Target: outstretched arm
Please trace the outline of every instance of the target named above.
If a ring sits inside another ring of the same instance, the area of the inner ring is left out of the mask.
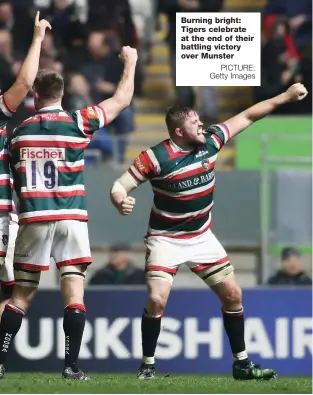
[[[113,121],[121,112],[123,110],[129,106],[133,97],[134,89],[134,81],[137,58],[137,50],[128,46],[123,48],[119,57],[124,63],[124,68],[122,76],[115,93],[112,97],[99,103],[99,105],[104,111],[106,118],[106,122],[107,124]]]
[[[283,93],[267,100],[258,103],[249,108],[248,109],[229,119],[224,123],[228,129],[230,138],[235,136],[251,125],[251,124],[273,112],[276,108],[283,104],[302,100],[306,97],[308,93],[306,88],[300,83],[296,83]]]
[[[16,110],[24,99],[28,92],[32,87],[38,71],[39,64],[39,60],[42,40],[44,39],[46,28],[51,29],[51,25],[45,20],[39,20],[39,14],[41,13],[37,12],[34,25],[34,33],[32,43],[29,50],[26,58],[19,73],[15,82],[4,95],[4,99],[6,106],[11,112],[15,112]]]

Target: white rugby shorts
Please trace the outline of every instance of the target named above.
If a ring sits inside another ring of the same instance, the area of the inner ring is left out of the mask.
[[[148,236],[145,240],[145,244],[147,249],[146,254],[146,271],[163,271],[175,275],[181,265],[185,264],[195,273],[223,264],[228,263],[229,259],[225,250],[210,229],[202,234],[193,238],[186,239],[173,238],[161,236]]]
[[[92,263],[87,222],[75,220],[59,220],[61,221],[33,222],[20,225],[16,240],[14,258],[14,268],[43,271],[49,270],[50,257],[54,258],[57,267],[81,264],[88,264]]]
[[[10,221],[9,228],[9,233],[8,246],[5,259],[5,263],[4,265],[0,270],[0,284],[9,285],[13,285],[14,283],[14,271],[13,267],[14,249],[16,239],[19,227],[17,223],[13,221]]]

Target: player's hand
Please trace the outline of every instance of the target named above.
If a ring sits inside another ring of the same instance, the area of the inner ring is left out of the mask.
[[[39,19],[40,15],[40,12],[38,11],[35,18],[34,29],[34,33],[33,37],[34,39],[38,39],[42,41],[44,39],[46,30],[47,28],[51,30],[52,28],[50,24],[47,20],[43,19],[41,20]]]
[[[132,211],[134,207],[136,200],[134,197],[128,196],[129,197],[125,197],[120,203],[118,208],[121,215],[129,215]]]
[[[136,64],[138,57],[137,51],[136,49],[129,46],[123,46],[119,56],[120,61],[121,60],[125,63]]]
[[[298,101],[302,100],[307,96],[308,92],[304,85],[301,83],[296,83],[291,86],[290,86],[286,92],[288,101],[295,102],[293,101]]]

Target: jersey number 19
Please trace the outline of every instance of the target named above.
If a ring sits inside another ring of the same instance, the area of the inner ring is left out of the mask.
[[[51,160],[45,161],[31,160],[31,190],[45,191],[46,189],[54,191],[57,190],[58,182],[58,173],[57,164]],[[27,188],[29,190],[29,184]],[[29,176],[26,180],[28,181]]]
[[[65,155],[64,148],[59,148],[55,149],[51,148],[39,148],[30,148],[25,159],[26,175],[26,187],[27,191],[47,192],[52,191],[58,191],[58,164],[65,160]]]

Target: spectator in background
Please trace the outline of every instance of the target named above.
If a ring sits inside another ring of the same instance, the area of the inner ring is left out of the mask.
[[[302,55],[302,59],[299,67],[299,71],[303,78],[303,83],[307,86],[312,87],[312,39],[310,42],[304,50]],[[307,99],[303,102],[303,106],[301,106],[301,113],[306,114],[311,114],[312,112],[312,92],[309,92]]]
[[[67,80],[66,90],[67,98],[65,98],[65,104],[66,102],[65,108],[69,111],[75,111],[75,110],[90,106],[93,104],[90,94],[90,89],[88,83],[82,74],[74,73],[69,76]]]
[[[294,43],[298,51],[302,53],[312,39],[312,0],[286,0],[286,13],[289,20],[289,24]]]
[[[302,265],[300,252],[293,248],[283,248],[281,255],[281,260],[282,268],[276,272],[276,274],[268,280],[268,285],[296,286],[311,286],[312,282],[311,278],[302,270]]]
[[[273,30],[280,24],[279,20],[285,18],[287,28],[284,33],[283,40],[285,46],[284,61],[286,67],[280,75],[281,79],[275,80],[285,83],[287,79],[293,81],[294,76],[296,81],[302,82],[305,86],[312,86],[312,55],[308,54],[308,50],[311,46],[312,38],[312,0],[268,0],[263,13],[264,17],[264,31],[266,39],[271,41]],[[271,87],[268,74],[272,72],[272,68],[278,70],[277,63],[282,63],[282,57],[276,59],[272,58],[268,63],[262,64],[262,87],[255,89],[256,94],[255,101],[263,100],[264,95],[266,95],[266,90],[277,89],[278,84],[274,82]],[[295,105],[287,106],[283,109],[283,113],[292,114],[300,114],[311,113],[312,94],[308,98],[301,106]],[[275,37],[272,46],[278,42]],[[263,80],[265,82],[263,88]]]
[[[0,89],[5,90],[11,85],[31,40],[33,27],[32,20],[34,9],[40,9],[42,16],[47,18],[53,25],[53,31],[46,36],[42,46],[40,61],[40,68],[49,68],[64,74],[67,83],[64,100],[65,108],[75,110],[91,96],[93,100],[102,100],[111,96],[115,90],[122,71],[122,63],[115,57],[121,46],[126,45],[137,47],[137,34],[132,19],[131,9],[128,0],[0,0]],[[115,158],[118,164],[123,163],[129,134],[133,129],[133,108],[129,107],[110,125],[110,129],[104,128],[96,133],[89,146],[91,154],[98,150],[97,158],[107,159],[112,158],[113,149],[111,131],[117,138],[117,142],[114,146]],[[35,109],[33,97],[30,93],[19,108],[16,115],[9,123],[8,128],[9,132],[24,119],[32,115]],[[141,94],[141,81],[140,64],[137,65],[135,83],[135,96]],[[93,31],[99,28],[100,32]]]
[[[50,5],[50,7],[46,10],[44,14],[49,21],[53,27],[53,35],[55,40],[58,47],[64,47],[64,41],[67,36],[71,24],[75,19],[75,3],[72,3],[67,0],[53,0]]]
[[[0,28],[6,30],[11,31],[14,25],[14,21],[13,10],[12,6],[9,1],[0,0]]]
[[[69,7],[71,7],[71,14],[74,19],[82,23],[86,23],[88,20],[88,6],[89,0],[22,0],[22,2],[26,2],[30,3],[31,2],[36,9],[46,10],[50,16],[54,13],[57,13],[61,11],[61,13]],[[13,2],[21,2],[21,0],[17,0],[13,0]]]
[[[177,100],[180,105],[194,107],[195,106],[196,98],[193,89],[190,87],[176,87],[176,12],[219,12],[223,6],[223,0],[170,0],[160,0],[159,7],[159,11],[167,14],[169,27],[169,30],[167,39],[170,51],[170,60],[171,72],[173,83],[176,88]],[[215,101],[215,91],[209,88],[204,93],[202,89],[202,101],[208,101]],[[205,107],[205,102],[203,104]]]
[[[91,278],[88,285],[145,285],[145,274],[144,270],[135,267],[129,259],[128,252],[129,254],[129,246],[122,244],[111,246],[109,261],[107,265],[102,269],[98,270]]]
[[[140,48],[139,37],[136,27],[133,21],[132,11],[128,0],[89,0],[89,18],[88,25],[90,31],[103,31],[110,42],[111,48],[113,50],[118,51],[121,46],[128,45],[135,48],[139,51]],[[142,94],[142,85],[143,75],[141,55],[139,53],[139,60],[136,67],[135,86],[135,91],[134,95],[137,97]]]
[[[152,44],[154,40],[154,35],[156,28],[156,0],[129,0],[130,5],[133,17],[134,24],[136,28],[139,45],[139,55],[142,60],[142,64],[147,64],[151,59],[151,52]]]
[[[265,17],[264,22],[265,33],[268,35],[272,23],[276,21],[278,17],[284,16],[288,19],[288,23],[291,30],[291,35],[287,37],[289,47],[291,50],[294,45],[299,54],[308,45],[312,38],[312,0],[268,0],[264,12]]]
[[[138,46],[138,40],[136,30],[132,18],[131,9],[128,0],[89,0],[89,22],[90,30],[104,30],[109,35],[116,39],[118,48],[127,45],[137,48]]]
[[[111,97],[116,88],[122,72],[123,66],[116,55],[115,49],[111,47],[109,39],[104,32],[99,31],[91,33],[88,39],[88,45],[89,55],[81,69],[82,73],[90,84],[91,88],[91,95],[94,102],[99,102]],[[132,107],[128,107],[113,121],[112,126],[114,129],[114,133],[117,138],[118,163],[123,163],[129,133],[133,130],[133,111]]]
[[[64,60],[64,66],[66,71],[71,72],[77,72],[81,69],[81,65],[84,63],[88,53],[86,48],[88,36],[88,30],[86,26],[78,22],[71,23],[71,25],[67,35],[64,41],[66,49],[70,56],[67,56]]]
[[[20,1],[16,0],[0,0],[0,29],[4,29],[10,31],[14,38],[14,50],[26,56],[27,49],[32,38],[33,30],[33,26],[32,22],[33,16],[30,11],[32,3],[28,0],[24,0]]]
[[[303,82],[299,69],[299,60],[296,52],[293,53],[289,51],[286,41],[286,37],[289,33],[288,21],[283,17],[278,17],[271,25],[269,37],[262,49],[261,56],[261,76],[262,82],[261,86],[255,88],[255,103],[264,100],[269,97],[275,96],[285,90],[291,85],[296,82]],[[290,103],[283,108],[277,109],[275,113],[285,113],[296,112],[301,107],[294,103]]]
[[[0,30],[0,87],[1,91],[6,91],[12,84],[15,80],[13,73],[13,68],[12,45],[12,37],[10,32],[6,30]]]

